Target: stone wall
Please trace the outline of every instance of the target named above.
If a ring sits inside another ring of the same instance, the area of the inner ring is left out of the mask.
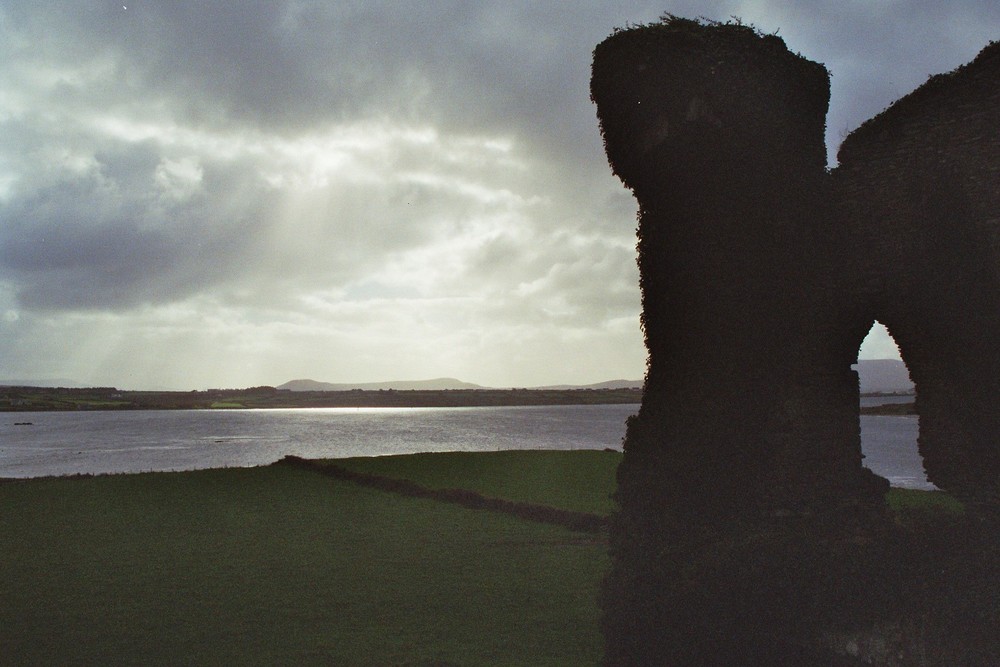
[[[633,192],[639,205],[638,254],[648,366],[642,407],[628,425],[611,533],[612,566],[603,595],[607,664],[818,664],[857,663],[850,646],[895,645],[873,630],[880,618],[895,618],[905,583],[892,562],[910,548],[886,514],[883,498],[889,484],[862,467],[855,363],[859,345],[875,318],[887,324],[900,345],[918,390],[922,449],[931,480],[987,514],[997,505],[999,416],[992,409],[1000,388],[1000,359],[992,337],[1000,328],[1000,225],[997,216],[998,116],[997,46],[960,71],[933,81],[851,135],[841,151],[842,165],[831,175],[825,168],[824,132],[830,76],[824,67],[788,51],[782,40],[738,24],[705,23],[667,16],[661,23],[616,32],[595,49],[591,87],[611,168]]]
[[[920,449],[930,481],[969,502],[995,505],[1000,498],[999,412],[996,403],[1000,393],[1000,357],[997,335],[1000,330],[1000,44],[992,44],[971,63],[947,75],[938,75],[848,136],[839,152],[840,165],[833,173],[841,217],[855,243],[851,256],[860,283],[855,286],[869,319],[876,318],[887,325],[899,345],[917,389],[918,412],[921,416]]]

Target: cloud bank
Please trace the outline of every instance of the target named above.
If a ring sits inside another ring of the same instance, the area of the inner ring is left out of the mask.
[[[590,51],[616,27],[655,20],[662,12],[752,22],[833,71],[833,105],[828,124],[831,155],[843,134],[936,72],[948,70],[972,58],[1000,27],[1000,10],[991,2],[843,4],[752,1],[657,4],[632,2],[432,2],[410,7],[390,2],[139,2],[0,2],[0,306],[0,377],[63,377],[128,388],[275,385],[295,376],[350,382],[450,375],[487,385],[521,386],[641,376],[644,365],[634,251],[635,203],[607,169],[588,90]]]

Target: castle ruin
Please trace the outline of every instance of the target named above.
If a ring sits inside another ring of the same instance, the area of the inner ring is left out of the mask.
[[[642,407],[628,425],[611,537],[612,570],[605,583],[603,602],[608,665],[765,664],[1000,664],[1000,644],[976,640],[999,619],[996,579],[1000,491],[1000,260],[1000,44],[990,44],[971,64],[932,79],[851,134],[840,148],[838,168],[827,170],[824,132],[830,92],[827,68],[789,51],[781,39],[739,24],[719,24],[667,16],[660,23],[618,31],[595,48],[591,87],[611,168],[637,198],[642,325],[649,356]],[[957,547],[928,542],[927,527],[905,531],[887,514],[884,497],[889,483],[862,466],[856,361],[859,346],[876,319],[888,325],[916,384],[921,450],[929,480],[966,504],[961,526],[934,527],[933,539],[963,542]],[[952,587],[955,608],[931,612],[936,586]],[[947,580],[927,584],[938,570],[949,572]],[[927,585],[922,597],[906,590]]]

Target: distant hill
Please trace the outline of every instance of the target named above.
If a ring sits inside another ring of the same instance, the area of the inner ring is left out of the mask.
[[[643,380],[631,380],[620,379],[585,385],[554,385],[539,387],[534,387],[534,389],[549,390],[592,389],[621,389],[642,388],[644,384]]]
[[[357,389],[370,391],[385,390],[443,390],[466,389],[484,389],[481,385],[464,382],[453,378],[439,378],[434,379],[415,381],[394,381],[370,383],[333,383],[321,382],[309,379],[299,379],[290,381],[278,386],[278,390],[301,391],[348,391]]]
[[[334,383],[322,382],[309,379],[296,379],[277,386],[278,390],[299,391],[348,391],[357,389],[369,391],[382,390],[427,390],[492,389],[492,388],[451,378],[439,378],[419,381],[394,381],[371,383]],[[555,385],[531,387],[528,389],[537,390],[620,389],[643,388],[643,380],[631,380],[619,379],[586,385]]]
[[[860,382],[861,393],[909,393],[914,391],[914,386],[909,376],[908,370],[902,361],[893,359],[879,359],[877,360],[860,360],[854,368],[858,371]]]

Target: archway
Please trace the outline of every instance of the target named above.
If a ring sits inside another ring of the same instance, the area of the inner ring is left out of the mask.
[[[859,348],[858,361],[854,366],[859,375],[861,444],[865,467],[889,481],[892,486],[912,489],[931,490],[936,488],[927,478],[918,446],[919,420],[915,405],[915,388],[897,344],[888,330],[881,322],[875,321]]]

